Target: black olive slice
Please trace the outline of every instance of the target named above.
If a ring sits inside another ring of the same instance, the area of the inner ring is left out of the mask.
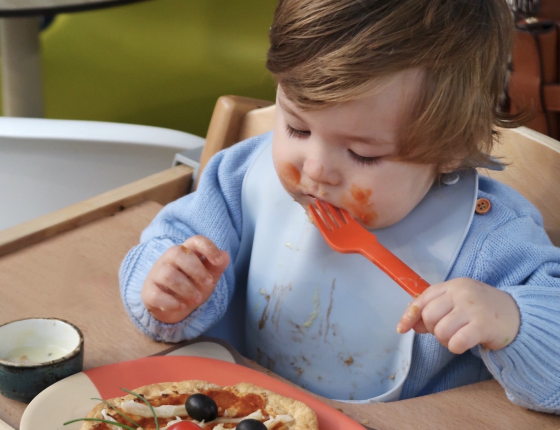
[[[217,418],[218,414],[218,408],[216,402],[210,397],[206,395],[201,393],[197,393],[190,396],[186,399],[185,405],[188,415],[195,420],[208,422],[213,420]]]

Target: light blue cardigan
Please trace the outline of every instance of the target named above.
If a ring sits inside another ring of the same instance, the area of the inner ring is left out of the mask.
[[[463,247],[448,278],[469,277],[494,286],[510,294],[518,304],[522,320],[519,334],[511,344],[499,351],[485,351],[480,345],[461,355],[452,354],[431,335],[416,335],[411,368],[402,393],[402,399],[433,393],[495,377],[505,389],[510,400],[524,407],[541,411],[560,413],[560,249],[553,246],[543,229],[542,218],[536,209],[516,191],[486,177],[480,177],[479,196],[490,200],[492,207],[486,215],[475,215]],[[216,155],[207,165],[197,191],[166,206],[143,233],[140,244],[131,250],[123,261],[120,272],[121,295],[126,309],[135,325],[145,334],[159,341],[175,342],[196,337],[214,325],[224,313],[233,294],[235,279],[232,264],[225,271],[210,299],[184,320],[175,324],[165,324],[156,320],[146,311],[141,299],[141,287],[152,265],[167,248],[182,242],[192,235],[201,234],[213,240],[219,248],[227,250],[234,262],[239,248],[242,222],[241,203],[241,188],[245,174],[259,148],[271,140],[272,134],[268,133],[238,144]]]

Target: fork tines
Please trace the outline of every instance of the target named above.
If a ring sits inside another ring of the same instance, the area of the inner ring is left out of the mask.
[[[343,225],[348,223],[343,214],[339,213],[338,209],[329,203],[318,200],[314,201],[316,202],[310,204],[309,207],[315,220],[318,224],[320,228],[327,230],[331,230],[342,227]],[[320,216],[315,207],[316,206],[320,213]]]

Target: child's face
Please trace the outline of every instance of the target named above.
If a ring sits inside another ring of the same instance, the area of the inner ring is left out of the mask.
[[[365,226],[372,228],[383,228],[396,223],[406,216],[424,197],[433,183],[436,173],[436,165],[421,165],[397,160],[400,125],[422,82],[421,72],[416,69],[397,73],[379,90],[362,98],[317,110],[303,111],[287,99],[280,86],[278,91],[273,143],[273,158],[276,171],[286,191],[308,211],[308,204],[316,198],[345,209]]]

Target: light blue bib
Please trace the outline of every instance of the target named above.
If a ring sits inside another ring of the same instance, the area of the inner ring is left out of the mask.
[[[264,146],[247,172],[242,189],[243,226],[241,247],[235,263],[238,290],[237,313],[242,307],[239,300],[245,300],[245,346],[236,345],[245,355],[278,374],[315,393],[333,399],[364,402],[397,400],[411,364],[413,332],[402,335],[396,334],[396,326],[411,297],[376,266],[358,254],[341,254],[334,251],[326,244],[319,231],[308,220],[303,208],[292,200],[281,185],[272,163],[272,144]],[[473,217],[478,185],[476,171],[470,170],[461,173],[459,182],[451,186],[435,184],[419,205],[404,219],[394,226],[375,231],[378,240],[430,283],[438,283],[446,279],[459,252]],[[245,290],[243,279],[247,279],[246,297],[241,290]],[[235,326],[225,323],[231,329]]]

